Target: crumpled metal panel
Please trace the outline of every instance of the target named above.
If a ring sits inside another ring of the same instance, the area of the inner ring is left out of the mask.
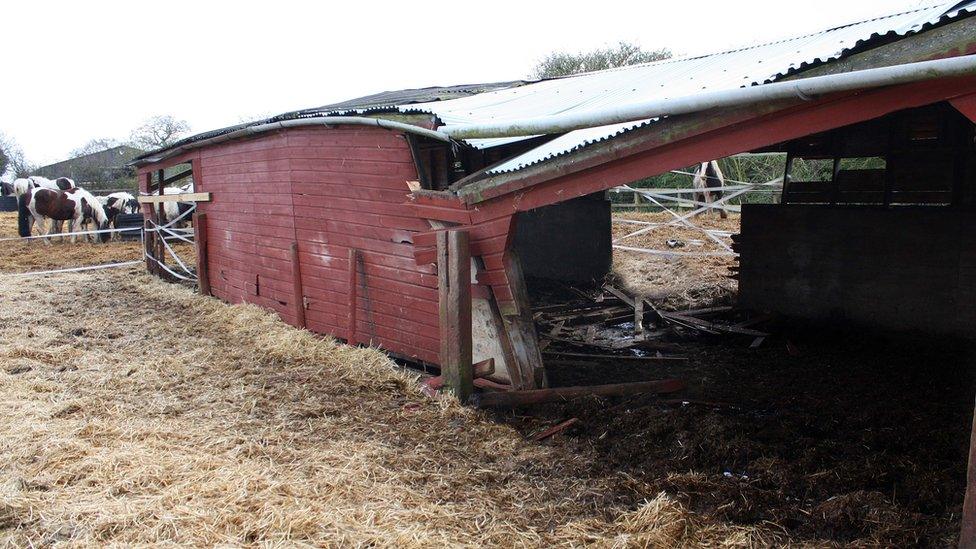
[[[776,80],[806,66],[839,58],[863,42],[893,33],[904,36],[949,18],[961,17],[976,9],[976,0],[951,2],[852,24],[817,33],[727,52],[626,67],[538,82],[451,100],[398,106],[402,112],[420,111],[434,113],[447,125],[473,124],[596,110],[606,106],[664,98],[692,95],[703,90],[733,89]],[[612,137],[651,122],[651,119],[572,131],[493,168],[490,173],[514,171]],[[472,139],[467,142],[482,149],[523,138]]]

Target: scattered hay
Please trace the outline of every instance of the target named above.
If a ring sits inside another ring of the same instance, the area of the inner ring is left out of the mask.
[[[621,285],[630,292],[652,298],[666,309],[695,308],[730,302],[736,290],[736,282],[729,278],[729,268],[736,263],[732,256],[661,256],[623,250],[614,250],[613,270]],[[714,252],[724,250],[701,231],[682,226],[662,226],[642,235],[632,237],[620,243],[627,246],[660,250],[671,250],[667,244],[670,239],[685,244],[673,250],[683,252]],[[695,218],[694,223],[702,227],[739,232],[739,215],[731,214],[725,221],[712,214]],[[674,218],[666,212],[615,212],[613,218],[664,223]],[[613,223],[613,237],[618,238],[642,228],[637,225]]]
[[[0,494],[0,545],[20,546],[65,541],[78,544],[278,544],[416,546],[570,546],[588,543],[609,546],[638,546],[665,540],[719,546],[742,539],[737,526],[712,525],[703,517],[695,517],[650,487],[619,474],[592,474],[593,455],[525,441],[518,433],[450,400],[434,401],[422,395],[415,378],[375,350],[349,347],[282,324],[275,316],[252,306],[230,306],[130,270],[48,276],[18,291],[15,281],[0,278],[0,352],[12,357],[33,348],[34,368],[16,376],[0,372],[0,480],[5,488]],[[41,329],[23,327],[30,311],[60,306]],[[624,502],[650,500],[636,510]]]
[[[682,373],[717,399],[772,394],[772,402],[754,403],[748,414],[691,407],[661,411],[655,403],[609,416],[604,402],[573,402],[557,415],[581,417],[579,438],[530,444],[512,428],[449,400],[431,401],[420,392],[415,378],[375,350],[353,348],[284,325],[273,315],[252,306],[229,306],[145,276],[138,268],[24,279],[0,277],[0,456],[0,548],[50,544],[95,545],[177,544],[182,545],[731,547],[951,545],[958,525],[959,488],[965,465],[954,429],[933,430],[915,416],[921,405],[890,406],[891,388],[855,379],[829,379],[849,370],[841,358],[807,353],[787,360],[768,349],[737,357],[727,353],[703,356],[701,371]],[[878,391],[848,400],[857,406],[847,410],[819,397],[854,386]],[[742,385],[741,372],[763,370],[766,387]],[[887,486],[898,481],[899,501],[864,486]],[[883,428],[887,422],[917,426],[932,436]],[[861,438],[837,438],[828,431],[846,425]],[[802,386],[805,390],[779,407],[786,386]],[[16,270],[8,254],[0,257],[0,271]],[[905,500],[905,491],[923,500],[923,508]],[[969,426],[949,416],[936,424]],[[933,386],[940,403],[954,400]],[[914,457],[906,447],[932,449]],[[965,416],[971,418],[971,395],[967,394]],[[885,370],[883,379],[907,379]],[[907,380],[913,395],[923,385]],[[920,402],[937,402],[932,395],[920,395]]]

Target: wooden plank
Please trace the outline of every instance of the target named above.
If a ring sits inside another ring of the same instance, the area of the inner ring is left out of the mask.
[[[195,233],[194,243],[196,250],[196,267],[198,282],[198,290],[201,295],[208,296],[212,295],[209,276],[208,257],[208,223],[206,213],[195,212],[193,215],[193,225]]]
[[[409,203],[403,205],[417,217],[427,219],[465,224],[471,224],[471,213],[467,210],[441,207]]]
[[[348,329],[347,342],[353,346],[357,343],[356,337],[357,317],[357,272],[356,268],[359,251],[354,248],[349,248],[348,253],[348,264],[347,268],[348,276]]]
[[[547,380],[529,300],[528,294],[519,258],[514,251],[510,251],[505,263],[508,282],[506,287],[510,288],[516,308],[511,315],[504,316],[507,333],[511,342],[517,368],[521,370],[522,386],[516,389],[525,389],[542,388],[547,386]],[[496,291],[496,298],[500,297]]]
[[[574,362],[579,362],[583,360],[608,361],[631,361],[638,362],[669,361],[686,361],[688,357],[668,356],[646,356],[624,355],[596,354],[565,352],[545,352],[547,356],[574,358],[579,359]],[[668,350],[677,349],[677,347],[664,344],[668,346]]]
[[[298,327],[307,328],[305,312],[305,298],[302,283],[301,270],[299,256],[299,246],[298,242],[293,242],[291,246],[292,275],[293,279],[294,299],[295,316],[298,322]]]
[[[437,240],[438,258],[439,325],[440,347],[440,365],[446,388],[464,404],[473,392],[472,337],[471,264],[468,246],[468,232],[461,230],[450,230],[438,234]]]
[[[573,417],[547,429],[533,436],[531,440],[537,441],[541,441],[560,433],[579,422],[579,418]]]
[[[482,378],[490,376],[495,373],[495,369],[494,358],[489,358],[472,365],[473,379]]]
[[[484,393],[476,396],[474,400],[475,405],[482,407],[511,408],[553,402],[563,402],[578,398],[595,396],[604,397],[613,397],[652,393],[661,394],[677,392],[685,389],[686,385],[681,379],[667,379],[663,380],[603,385],[567,387],[529,390],[520,390],[492,393]]]
[[[417,178],[417,173],[408,156],[405,162],[381,162],[334,160],[293,158],[289,160],[292,170],[323,171],[346,174],[373,176],[396,176],[404,180]]]
[[[198,193],[194,193],[189,193],[162,195],[141,195],[137,197],[138,202],[144,204],[158,204],[164,202],[211,202],[211,193],[207,192],[202,192]]]

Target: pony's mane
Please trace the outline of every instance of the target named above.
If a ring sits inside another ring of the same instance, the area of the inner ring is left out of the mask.
[[[24,178],[19,178],[14,181],[13,186],[15,195],[19,197],[24,194],[30,189],[31,185],[31,180]]]
[[[81,196],[81,197],[89,206],[93,210],[96,220],[99,224],[103,224],[107,222],[107,216],[102,205],[94,195],[87,191],[76,186],[73,191]]]

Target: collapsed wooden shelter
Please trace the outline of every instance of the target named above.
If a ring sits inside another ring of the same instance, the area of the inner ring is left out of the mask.
[[[742,207],[742,234],[736,238],[742,304],[805,319],[837,319],[896,329],[916,328],[973,337],[973,310],[965,299],[974,288],[970,221],[976,201],[976,77],[974,73],[760,102],[546,135],[453,139],[443,129],[495,118],[508,107],[512,118],[542,116],[566,107],[538,102],[569,89],[631,84],[638,77],[662,85],[675,75],[708,70],[731,72],[714,86],[729,88],[963,56],[976,52],[972,1],[859,23],[790,41],[725,53],[536,83],[516,82],[382,94],[196,136],[136,160],[150,218],[159,202],[176,199],[197,201],[194,226],[198,250],[197,276],[203,291],[230,302],[251,302],[274,310],[290,324],[444,368],[449,382],[465,395],[473,382],[473,363],[493,362],[486,381],[518,390],[543,390],[548,384],[526,279],[537,278],[573,283],[601,279],[609,271],[611,254],[609,188],[696,163],[743,152],[785,152],[788,156],[781,204]],[[176,180],[163,171],[187,164],[197,193],[173,198],[162,190]],[[815,181],[794,181],[789,170],[798,162],[822,162],[824,175]],[[963,541],[976,543],[976,498],[970,481]],[[147,238],[151,269],[157,272],[164,253],[157,238]],[[851,168],[849,159],[874,159]],[[700,81],[685,89],[692,96]]]

